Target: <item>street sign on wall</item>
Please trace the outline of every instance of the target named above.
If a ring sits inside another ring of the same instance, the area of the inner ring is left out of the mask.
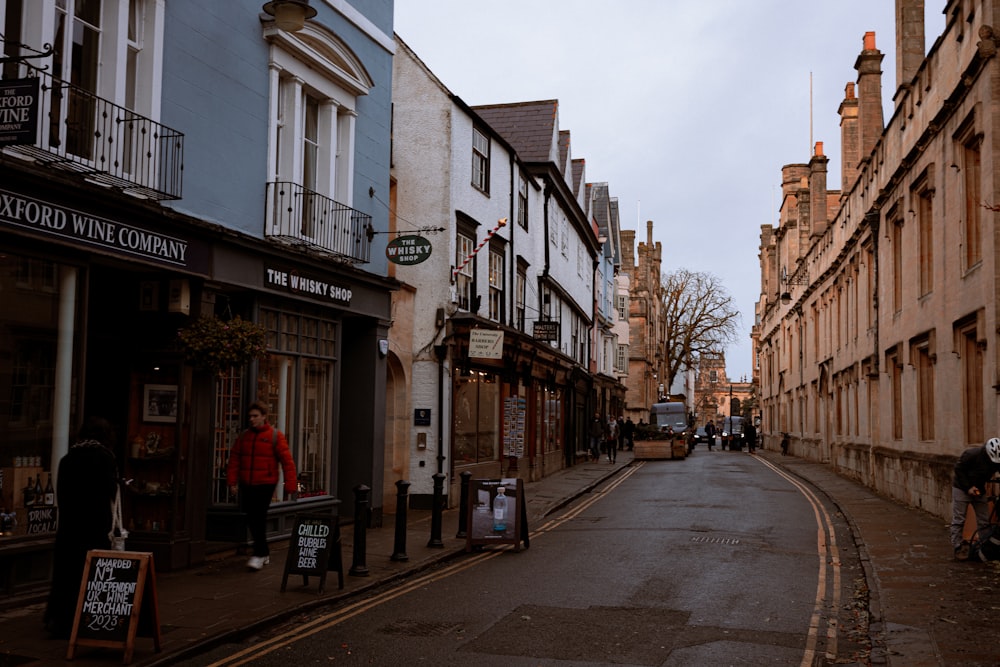
[[[35,144],[37,136],[39,97],[39,78],[28,78],[26,79],[6,80],[0,81],[0,146],[24,144]]]

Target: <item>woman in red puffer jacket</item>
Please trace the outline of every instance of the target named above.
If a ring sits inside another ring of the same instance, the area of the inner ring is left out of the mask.
[[[269,563],[269,549],[266,537],[266,517],[278,480],[279,463],[283,471],[285,492],[293,500],[297,492],[297,479],[295,467],[285,436],[267,422],[267,407],[260,402],[253,402],[248,408],[248,416],[251,426],[238,437],[231,450],[227,468],[227,480],[231,493],[238,496],[241,508],[247,516],[248,525],[253,541],[253,554],[246,564],[250,569],[258,570]]]

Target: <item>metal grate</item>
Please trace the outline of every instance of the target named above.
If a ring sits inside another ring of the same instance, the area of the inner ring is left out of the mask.
[[[736,538],[712,537],[701,536],[691,537],[691,542],[706,543],[721,544],[736,545],[740,543],[740,539]]]
[[[422,621],[410,619],[401,619],[381,628],[383,634],[417,637],[441,637],[461,628],[461,623]]]

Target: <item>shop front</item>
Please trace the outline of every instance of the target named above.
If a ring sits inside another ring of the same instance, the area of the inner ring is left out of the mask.
[[[385,371],[383,346],[389,322],[390,282],[341,264],[316,259],[299,250],[232,235],[149,202],[105,195],[105,191],[5,171],[0,199],[0,397],[0,600],[45,590],[51,577],[51,552],[59,513],[54,497],[59,465],[82,418],[97,414],[115,426],[114,452],[123,481],[124,520],[130,532],[127,549],[153,552],[157,569],[178,569],[203,561],[210,551],[247,542],[238,506],[223,482],[229,447],[246,424],[245,408],[252,399],[268,402],[273,422],[288,435],[298,470],[299,501],[276,496],[269,523],[273,537],[287,536],[296,511],[338,512],[353,512],[353,486],[380,486]],[[267,330],[267,357],[243,366],[208,372],[187,358],[178,343],[178,332],[203,316],[251,321]]]
[[[459,497],[461,473],[468,471],[475,478],[511,477],[534,481],[573,464],[577,440],[580,436],[580,416],[585,414],[589,387],[587,374],[551,347],[519,332],[504,328],[480,328],[477,318],[456,318],[450,321],[449,347],[452,363],[451,391],[452,401],[451,466],[448,493],[455,503]],[[473,338],[489,338],[486,345],[480,346]],[[495,352],[483,353],[487,347]]]
[[[107,197],[105,193],[59,186],[55,177],[36,182],[15,172],[4,172],[0,201],[0,290],[4,306],[0,324],[0,530],[0,596],[13,596],[47,586],[50,577],[52,544],[58,521],[58,462],[69,449],[75,429],[86,415],[103,416],[115,426],[116,441],[111,443],[122,478],[142,480],[144,487],[126,487],[126,512],[137,541],[154,540],[177,559],[189,561],[199,553],[198,524],[189,492],[198,459],[191,450],[190,373],[172,345],[177,329],[191,317],[194,288],[210,274],[210,236],[167,219],[159,207]]]

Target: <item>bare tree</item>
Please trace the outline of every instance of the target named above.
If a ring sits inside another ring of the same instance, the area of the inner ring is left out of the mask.
[[[734,307],[732,298],[714,275],[679,269],[662,277],[662,295],[665,326],[663,341],[668,387],[672,385],[678,373],[696,358],[707,352],[717,353],[736,340],[740,313]]]

